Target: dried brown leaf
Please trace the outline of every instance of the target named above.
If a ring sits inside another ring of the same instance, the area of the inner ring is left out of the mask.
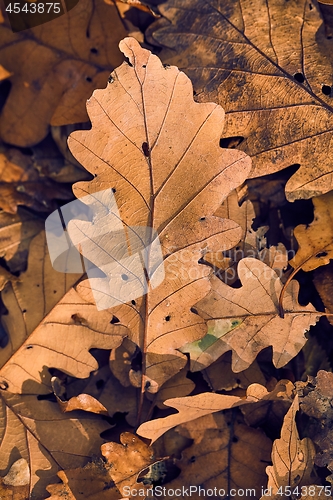
[[[206,252],[231,247],[239,240],[240,231],[237,224],[213,215],[225,197],[245,179],[250,167],[249,158],[237,151],[219,148],[219,141],[224,115],[222,108],[213,104],[194,104],[191,81],[175,67],[165,68],[157,57],[140,47],[134,39],[126,38],[120,45],[130,64],[124,63],[112,75],[113,80],[105,90],[96,90],[87,105],[92,124],[91,131],[79,131],[72,134],[69,143],[72,154],[95,176],[91,182],[74,185],[74,191],[77,197],[112,188],[122,222],[126,228],[153,227],[158,233],[162,248],[165,277],[163,282],[153,290],[150,285],[148,294],[129,303],[116,306],[112,309],[121,324],[126,325],[131,332],[130,339],[142,349],[146,376],[160,385],[178,372],[186,364],[186,356],[175,350],[188,342],[202,337],[206,331],[205,322],[190,308],[210,290],[209,267],[197,263]],[[119,261],[118,246],[95,231],[85,244],[84,255],[94,263],[103,250],[103,256],[108,262]],[[74,221],[68,225],[70,236],[76,243],[91,230],[91,222]],[[100,295],[99,307],[109,307],[115,285],[114,279]],[[91,289],[87,282],[78,287],[79,294],[90,299]],[[91,287],[98,294],[99,280],[89,279]],[[143,287],[135,270],[130,277]],[[124,287],[124,279],[119,276],[117,286]],[[187,120],[187,126],[179,129],[180,120]],[[189,178],[185,185],[183,178]]]
[[[202,301],[195,306],[201,316],[206,317],[208,328],[208,334],[203,339],[182,348],[182,352],[189,352],[191,356],[192,370],[200,370],[206,367],[231,348],[233,352],[233,358],[232,371],[239,372],[245,370],[254,360],[261,350],[269,346],[273,346],[273,362],[276,367],[281,367],[288,363],[300,350],[307,341],[303,333],[316,323],[320,314],[316,312],[312,305],[302,306],[297,301],[299,286],[297,282],[292,281],[287,288],[284,303],[285,317],[281,318],[279,314],[278,302],[282,288],[282,282],[274,271],[259,260],[248,258],[241,260],[238,265],[238,274],[243,286],[237,289],[229,287],[221,281],[215,277],[211,278],[212,290]]]
[[[290,265],[296,269],[302,268],[305,271],[312,271],[320,266],[328,264],[333,257],[333,191],[324,195],[313,198],[314,210],[314,221],[308,225],[300,225],[295,228],[294,234],[298,242],[299,248],[294,258],[289,261]]]
[[[135,435],[128,432],[120,434],[120,444],[113,442],[103,444],[101,448],[102,454],[106,460],[106,463],[100,462],[93,462],[86,465],[83,469],[69,470],[59,472],[58,475],[64,484],[58,485],[50,485],[47,489],[52,495],[49,500],[59,500],[65,497],[69,500],[87,499],[92,500],[119,500],[125,497],[130,499],[138,496],[145,499],[145,494],[151,487],[137,482],[138,474],[152,464],[156,462],[154,455],[153,449],[149,447]],[[126,490],[134,493],[132,495],[126,494]]]
[[[276,172],[293,164],[300,164],[300,169],[291,177],[286,186],[287,198],[291,201],[325,193],[333,188],[332,179],[333,164],[330,149],[332,129],[331,83],[331,42],[327,37],[316,2],[310,3],[306,0],[281,3],[273,0],[248,2],[244,0],[222,2],[201,0],[170,0],[159,7],[160,12],[171,22],[165,27],[152,29],[154,40],[172,50],[161,52],[162,61],[177,64],[192,80],[200,102],[212,100],[222,105],[227,112],[227,123],[222,137],[240,137],[245,139],[237,146],[253,158],[252,178]]]
[[[250,403],[255,403],[261,400],[271,400],[284,398],[289,389],[290,381],[279,381],[273,391],[268,392],[266,388],[258,384],[253,384],[248,387],[244,398],[236,396],[216,394],[217,393],[201,393],[197,395],[180,398],[175,398],[164,401],[164,405],[173,407],[177,409],[179,413],[143,423],[136,432],[140,435],[152,440],[153,442],[170,429],[175,426],[221,410],[227,409]]]
[[[230,493],[234,499],[241,500],[246,489],[246,495],[256,499],[266,481],[265,464],[269,460],[271,448],[271,440],[260,430],[245,426],[231,411],[226,414],[217,413],[199,418],[176,428],[177,433],[193,440],[193,444],[183,451],[181,460],[175,462],[181,470],[181,475],[166,485],[170,492],[183,488],[188,491],[192,487],[191,499],[198,500],[203,497],[203,489],[207,492],[205,496],[210,496],[214,498],[224,498]],[[176,494],[170,493],[169,498],[176,499]],[[200,495],[198,487],[202,488]]]
[[[97,399],[92,396],[88,394],[82,393],[69,399],[68,401],[65,401],[60,393],[61,389],[61,385],[57,377],[52,377],[51,382],[53,391],[57,399],[57,401],[62,412],[64,413],[76,410],[81,410],[97,414],[108,415],[108,411]]]
[[[273,442],[272,457],[273,466],[269,466],[265,469],[269,477],[267,487],[271,488],[271,492],[275,495],[278,491],[279,487],[289,486],[293,489],[298,486],[309,485],[313,484],[313,475],[312,475],[314,463],[315,449],[312,442],[308,437],[300,440],[295,420],[295,415],[299,408],[298,397],[297,395],[285,417],[281,432],[281,437]]]
[[[85,102],[94,88],[105,85],[110,71],[123,60],[117,46],[119,41],[126,33],[114,5],[107,5],[102,1],[95,3],[90,0],[80,0],[75,7],[65,14],[48,23],[14,34],[7,23],[0,26],[1,47],[0,52],[2,63],[11,74],[10,80],[13,86],[1,114],[0,121],[0,136],[6,142],[20,146],[30,146],[39,142],[46,136],[49,124],[60,125],[87,121]]]
[[[56,209],[57,205],[54,200],[59,199],[68,200],[72,198],[72,194],[70,188],[60,184],[39,174],[38,170],[34,168],[32,158],[28,155],[22,154],[18,149],[1,147],[0,152],[0,206],[6,213],[15,214],[19,205],[24,205],[40,212],[50,211]]]

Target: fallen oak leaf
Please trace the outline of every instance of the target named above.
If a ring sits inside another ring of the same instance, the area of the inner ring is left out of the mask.
[[[83,467],[91,457],[99,453],[99,448],[103,441],[99,434],[109,429],[110,425],[97,416],[85,413],[73,412],[66,414],[62,413],[56,403],[45,400],[38,400],[35,394],[15,395],[11,394],[6,390],[1,390],[0,407],[1,426],[0,431],[1,440],[0,449],[0,466],[2,475],[6,475],[12,464],[19,458],[23,458],[27,461],[30,471],[28,488],[29,498],[36,499],[45,498],[45,488],[50,482],[55,480],[57,471],[71,467]],[[14,443],[12,436],[15,436]]]
[[[288,278],[281,292],[279,303],[282,315],[283,311],[282,303],[285,290],[289,283],[300,269],[307,272],[314,270],[323,265],[327,265],[333,257],[333,191],[321,196],[313,198],[314,212],[314,219],[312,223],[308,225],[300,225],[295,228],[294,235],[297,240],[299,247],[295,256],[288,262],[294,269]]]
[[[61,125],[88,121],[84,104],[94,88],[105,85],[110,71],[123,60],[117,47],[118,41],[127,34],[114,5],[107,5],[102,1],[95,3],[90,0],[80,0],[74,8],[46,25],[42,25],[14,34],[7,22],[0,26],[0,36],[2,43],[0,48],[1,60],[8,71],[12,73],[10,80],[12,88],[0,115],[0,135],[5,142],[24,147],[39,143],[47,134],[49,124]]]
[[[165,68],[156,56],[141,48],[136,40],[127,37],[119,46],[130,62],[122,64],[112,75],[112,80],[106,89],[96,91],[86,105],[92,122],[92,130],[74,132],[69,139],[69,147],[74,156],[95,177],[91,182],[74,184],[74,194],[85,203],[96,200],[98,191],[103,209],[99,220],[95,214],[94,223],[72,220],[67,227],[72,241],[81,246],[84,257],[103,270],[103,264],[118,263],[124,256],[124,245],[121,239],[124,226],[131,239],[131,254],[140,249],[141,235],[138,228],[152,228],[158,234],[163,259],[148,277],[147,289],[143,285],[142,270],[133,257],[130,270],[114,273],[112,281],[92,278],[78,286],[78,292],[91,301],[93,291],[99,309],[112,306],[115,317],[130,330],[130,339],[140,347],[143,357],[142,393],[146,376],[160,385],[179,372],[188,359],[176,349],[188,341],[202,337],[206,330],[205,322],[190,308],[210,291],[209,268],[197,263],[206,252],[231,247],[239,240],[240,232],[238,225],[213,215],[225,197],[245,179],[250,167],[250,159],[236,150],[220,149],[219,138],[223,124],[223,109],[213,104],[198,104],[193,101],[191,81],[175,67]],[[121,222],[119,241],[114,242],[104,230],[108,220],[115,224]],[[134,286],[143,292],[125,299],[115,296],[118,289],[124,292],[127,281],[129,286]],[[146,260],[153,259],[156,240],[154,235],[154,245],[147,241],[147,247],[152,249]],[[186,118],[188,125],[179,135],[179,121]],[[164,267],[164,280],[156,285],[154,280],[159,280]],[[190,176],[189,182],[184,185],[183,176]],[[108,202],[113,193],[115,201]]]
[[[232,371],[237,372],[245,370],[254,360],[259,352],[266,347],[273,346],[273,363],[278,368],[284,366],[299,352],[306,342],[304,332],[317,322],[322,313],[316,311],[312,305],[302,306],[297,301],[299,287],[298,282],[292,281],[286,290],[284,301],[285,318],[281,318],[279,314],[279,299],[283,285],[277,274],[259,259],[245,258],[238,263],[238,274],[243,286],[238,289],[229,287],[217,278],[211,276],[212,290],[204,299],[195,305],[197,312],[207,320],[208,334],[200,340],[181,348],[181,352],[189,352],[191,356],[191,369],[196,371],[206,367],[227,351],[232,350],[233,354]]]
[[[128,432],[120,434],[120,444],[113,442],[106,443],[101,446],[101,452],[105,459],[105,463],[101,462],[88,464],[84,469],[71,470],[59,472],[58,475],[63,482],[63,485],[50,485],[46,488],[52,495],[49,500],[59,500],[65,496],[70,500],[75,500],[87,498],[94,500],[103,499],[119,500],[126,497],[130,499],[138,496],[145,498],[146,494],[151,487],[137,481],[139,475],[144,469],[157,462],[154,456],[154,451],[135,435]],[[85,487],[81,488],[84,483]]]
[[[205,393],[179,398],[174,398],[164,401],[164,405],[172,407],[179,411],[178,413],[144,423],[137,429],[137,434],[151,440],[151,444],[166,432],[177,425],[179,425],[212,413],[250,403],[255,403],[261,400],[289,399],[290,385],[294,386],[290,381],[282,380],[277,383],[275,388],[270,392],[263,386],[259,384],[251,384],[246,391],[246,397],[216,394],[217,393]]]
[[[109,415],[107,410],[97,399],[90,395],[82,393],[77,396],[71,397],[67,402],[62,398],[59,393],[59,381],[56,377],[52,377],[51,380],[52,388],[55,395],[60,408],[64,413],[76,410],[81,410],[93,413],[100,414],[108,416]]]
[[[280,487],[290,487],[292,492],[298,486],[313,485],[313,473],[315,450],[313,443],[309,438],[300,439],[296,425],[295,416],[299,408],[298,396],[296,396],[284,419],[280,439],[275,440],[273,444],[272,455],[272,459],[273,465],[266,468],[268,478],[268,482],[267,486],[273,495],[277,495]]]
[[[66,274],[61,275],[52,268],[46,246],[45,236],[42,232],[31,242],[27,271],[21,274],[19,281],[7,283],[2,293],[2,300],[9,313],[1,319],[11,341],[1,351],[0,382],[11,393],[28,393],[47,394],[51,391],[50,377],[45,377],[43,366],[58,368],[66,373],[79,378],[89,377],[90,372],[98,368],[97,360],[88,352],[92,347],[109,348],[117,347],[128,330],[123,326],[111,324],[112,313],[105,311],[96,315],[95,306],[84,301],[71,286],[77,281],[80,275],[72,274],[70,279]]]
[[[179,476],[166,485],[169,498],[176,500],[178,488],[182,492],[191,492],[191,498],[198,500],[204,496],[216,498],[226,498],[229,491],[234,499],[241,500],[244,496],[256,498],[258,493],[266,483],[265,464],[269,460],[271,449],[271,441],[262,430],[249,427],[243,423],[241,419],[230,410],[224,413],[217,413],[205,416],[179,426],[174,430],[180,435],[192,440],[192,444],[182,452],[181,459],[176,461],[176,465],[182,471]]]
[[[170,22],[159,30],[159,21],[150,27],[153,39],[167,49],[159,54],[163,62],[179,66],[191,79],[200,102],[211,100],[222,105],[226,112],[226,125],[222,138],[240,138],[237,147],[250,155],[253,161],[253,166],[250,176],[254,178],[273,173],[294,164],[301,164],[299,169],[286,184],[286,196],[289,201],[306,198],[325,193],[333,188],[333,165],[330,150],[332,131],[331,80],[331,42],[326,37],[321,15],[316,4],[304,1],[281,4],[272,0],[247,2],[243,0],[222,2],[201,0],[171,0],[158,7],[161,14]]]
[[[54,200],[57,199],[68,200],[72,198],[72,195],[68,185],[59,184],[51,179],[41,176],[38,171],[34,168],[32,158],[28,155],[24,155],[18,149],[1,147],[0,150],[0,206],[5,212],[13,214],[17,212],[18,205],[24,205],[40,212],[50,211],[58,207]]]

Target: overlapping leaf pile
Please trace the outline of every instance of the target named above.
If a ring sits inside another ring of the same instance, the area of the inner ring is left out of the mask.
[[[128,24],[112,3],[80,1],[68,14],[46,25],[14,35],[5,22],[0,25],[5,41],[0,47],[1,80],[11,80],[11,88],[0,117],[0,136],[4,142],[0,154],[0,283],[1,287],[0,364],[0,498],[33,499],[116,499],[152,496],[148,489],[165,486],[163,498],[178,497],[177,491],[193,488],[192,497],[200,498],[199,488],[239,499],[250,488],[252,498],[321,497],[330,493],[332,467],[330,397],[332,339],[331,314],[332,199],[331,118],[328,49],[329,17],[324,29],[318,8],[308,2],[231,2],[171,0],[159,7],[162,17],[148,27],[145,40],[162,45],[159,57],[130,37],[124,38]],[[100,203],[101,219],[70,221],[66,230],[84,258],[105,274],[61,273],[52,267],[43,226],[46,214],[73,198],[68,185],[83,203]],[[140,239],[140,228],[152,228],[158,236],[151,244],[145,261],[147,290],[133,299],[109,306],[127,282],[143,284],[135,270],[135,247],[124,264],[120,247],[106,224],[111,220],[120,223],[132,245],[131,234]],[[146,28],[156,10],[139,3],[141,20],[133,31]],[[110,262],[123,266],[123,271],[101,287]],[[300,405],[303,417],[300,440],[295,418]],[[84,128],[70,134],[68,151],[63,139],[75,128]],[[314,421],[307,435],[306,414]],[[155,260],[156,242],[160,245],[160,262]],[[88,120],[92,127],[70,125]],[[37,100],[39,113],[30,105]]]

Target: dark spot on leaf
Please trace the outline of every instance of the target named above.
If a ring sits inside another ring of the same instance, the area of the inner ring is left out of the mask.
[[[26,348],[28,351],[28,349],[32,349],[34,347],[32,345],[28,345]]]
[[[114,80],[111,74],[108,79],[108,83],[110,83],[110,84],[114,82]]]
[[[330,96],[331,94],[331,86],[327,85],[323,85],[322,88],[322,93],[325,95]]]
[[[53,292],[54,294],[58,292],[56,291],[55,289]]]
[[[110,324],[115,324],[120,322],[119,318],[114,315],[111,321],[110,320]]]
[[[196,457],[194,456],[192,456],[189,461],[192,463],[194,463],[196,461]]]
[[[123,281],[127,281],[128,280],[128,276],[126,274],[122,274],[121,277]]]
[[[190,309],[191,312],[198,315],[198,310],[197,312],[196,308],[192,307]]]
[[[200,221],[204,221],[206,218],[205,217],[201,217],[200,220]]]
[[[28,310],[24,309],[23,308],[22,313],[26,313],[27,311]]]
[[[146,65],[142,65],[142,68],[146,68]]]
[[[93,54],[97,54],[98,52],[98,50],[94,47],[90,49],[90,52]]]
[[[165,317],[165,321],[168,321],[166,322],[170,321],[171,317],[170,315],[169,315]]]
[[[149,157],[150,152],[148,143],[147,142],[143,142],[142,144],[142,148],[143,152],[146,157]]]
[[[90,77],[86,77],[86,81],[88,82],[92,82],[92,78]]]
[[[241,381],[238,377],[236,380],[237,385],[238,384],[242,383],[241,382]]]
[[[145,390],[149,389],[149,388],[151,385],[150,381],[146,381],[145,386]]]
[[[132,305],[136,306],[136,302],[137,301],[133,300],[131,301]]]
[[[112,192],[115,193],[116,193],[116,188],[112,188]]]
[[[298,72],[294,74],[294,78],[297,82],[302,83],[305,81],[305,78],[303,74],[304,73]]]
[[[237,443],[239,440],[235,435],[232,440],[234,443]]]
[[[329,254],[325,251],[324,251],[322,252],[321,252],[317,254],[316,255],[317,258],[324,257],[328,255]]]

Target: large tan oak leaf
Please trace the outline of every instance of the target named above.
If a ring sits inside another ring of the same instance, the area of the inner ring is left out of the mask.
[[[280,491],[288,486],[292,493],[298,487],[301,491],[301,486],[313,484],[315,477],[313,473],[315,452],[315,448],[313,442],[308,438],[300,439],[295,421],[296,413],[299,409],[298,395],[296,396],[291,406],[284,419],[280,439],[275,440],[273,444],[272,455],[272,459],[273,465],[266,468],[268,478],[268,487],[274,498],[279,498],[279,487],[282,487]],[[313,497],[316,490],[316,488],[312,486]]]
[[[324,27],[316,2],[305,0],[292,0],[285,2],[278,0],[229,0],[222,2],[215,0],[170,0],[158,8],[171,23],[165,27],[152,29],[154,39],[171,50],[161,52],[162,61],[178,65],[191,78],[200,102],[212,100],[222,105],[226,112],[226,126],[223,132],[223,138],[232,137],[245,138],[238,147],[251,156],[253,161],[252,178],[275,172],[294,164],[300,164],[301,168],[291,177],[286,186],[286,196],[291,201],[300,198],[307,198],[327,192],[333,188],[333,161],[330,152],[332,133],[332,105],[331,101],[332,67],[331,61],[332,41],[326,38]]]
[[[265,469],[265,464],[269,459],[271,447],[271,440],[259,429],[255,429],[244,425],[241,418],[231,411],[225,414],[219,413],[202,417],[177,427],[176,433],[189,439],[193,440],[193,444],[182,452],[181,459],[176,461],[176,465],[181,469],[181,474],[166,485],[169,492],[167,498],[171,500],[177,500],[179,491],[184,492],[183,498],[189,495],[192,500],[201,500],[204,496],[218,499],[227,498],[228,493],[236,500],[240,500],[245,497],[257,498],[266,482]]]
[[[8,335],[8,342],[0,351],[0,475],[6,474],[14,461],[21,457],[27,460],[30,472],[30,498],[44,499],[45,487],[59,470],[74,466],[80,467],[85,464],[91,455],[97,453],[102,442],[99,434],[108,428],[108,424],[99,418],[73,412],[69,415],[64,415],[56,404],[49,401],[38,401],[37,396],[51,394],[51,375],[47,368],[56,368],[79,379],[88,377],[90,372],[98,368],[98,363],[89,351],[93,347],[109,349],[119,346],[126,331],[124,327],[111,324],[112,314],[105,310],[97,316],[95,305],[84,301],[72,286],[80,276],[59,273],[52,268],[47,249],[44,232],[33,238],[30,248],[27,271],[14,280],[9,281],[9,273],[3,274],[5,285],[1,296],[8,313],[2,317],[2,324]]]
[[[206,332],[205,322],[191,307],[210,291],[209,267],[197,263],[207,252],[230,248],[239,240],[242,231],[235,222],[215,217],[214,213],[232,190],[244,181],[250,169],[250,159],[242,152],[220,148],[219,139],[224,123],[224,110],[213,103],[200,104],[193,102],[193,90],[189,78],[175,67],[164,67],[158,58],[140,47],[137,41],[127,37],[119,46],[129,60],[121,65],[112,75],[112,79],[106,89],[96,91],[86,105],[92,124],[92,130],[74,132],[69,139],[70,151],[94,177],[93,181],[74,184],[74,191],[77,197],[109,189],[113,191],[124,228],[153,227],[159,235],[164,261],[165,279],[155,288],[149,287],[147,295],[111,309],[120,323],[130,329],[132,341],[139,345],[144,355],[143,368],[148,377],[160,385],[178,372],[186,364],[186,356],[175,350],[188,342],[201,338]],[[82,221],[73,221],[70,232],[72,238],[84,236],[89,243],[85,247],[85,256],[93,262],[116,262],[118,248],[113,247],[112,237],[95,232],[93,238],[88,235],[92,224]],[[88,282],[78,287],[79,293],[90,295]],[[105,291],[103,297],[113,296],[114,282],[110,282],[110,291]],[[160,265],[151,277],[151,282],[160,269]],[[95,280],[89,280],[93,288]]]
[[[57,368],[70,375],[80,378],[87,378],[91,372],[99,367],[96,360],[88,350],[94,347],[109,349],[119,346],[127,332],[123,326],[111,324],[112,314],[106,310],[97,314],[95,305],[82,299],[72,286],[81,276],[74,274],[68,275],[59,273],[52,268],[43,232],[33,239],[30,249],[27,272],[21,274],[19,280],[6,283],[1,296],[8,313],[1,320],[10,340],[0,353],[0,389],[11,393],[30,394],[46,394],[52,392],[51,387],[50,376],[45,368]]]
[[[220,356],[229,350],[233,351],[232,369],[235,373],[247,369],[262,349],[269,346],[273,347],[273,363],[278,368],[284,366],[299,352],[306,342],[304,334],[317,321],[321,314],[317,312],[312,305],[302,306],[298,303],[299,284],[292,280],[286,289],[283,305],[285,314],[284,318],[280,317],[278,302],[283,285],[277,274],[263,262],[252,258],[245,258],[238,263],[238,274],[243,286],[237,289],[228,286],[216,277],[212,277],[212,290],[196,307],[199,313],[207,320],[208,328],[208,334],[202,340],[183,347],[182,351],[191,353],[192,370],[198,371],[208,366]]]
[[[74,8],[64,15],[47,23],[19,33],[13,33],[9,25],[5,23],[0,25],[0,59],[10,73],[11,91],[0,116],[0,136],[6,142],[20,146],[30,146],[39,142],[47,135],[49,124],[60,125],[87,121],[85,102],[95,87],[105,85],[110,71],[122,61],[117,44],[126,34],[115,5],[107,5],[101,0],[80,0]]]

